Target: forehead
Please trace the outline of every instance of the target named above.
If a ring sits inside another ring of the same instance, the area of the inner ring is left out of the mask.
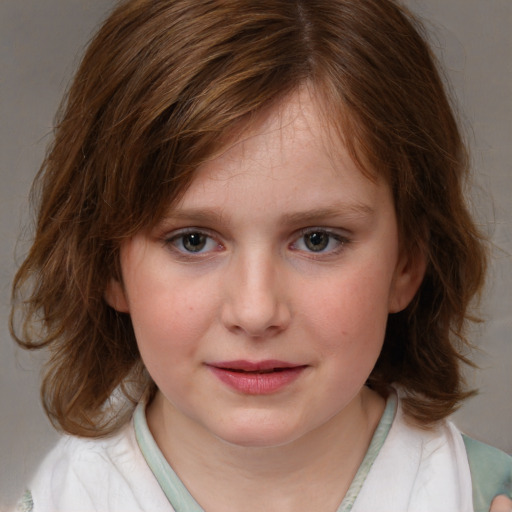
[[[280,166],[289,155],[289,148],[294,145],[294,151],[299,150],[303,158],[310,154],[322,152],[331,162],[331,167],[335,169],[339,161],[351,158],[347,150],[342,123],[334,122],[332,115],[327,114],[329,108],[322,96],[312,86],[304,85],[257,113],[241,119],[224,134],[219,145],[198,168],[196,173],[200,174],[211,168],[228,162],[232,165],[238,164],[247,168],[251,160],[254,165],[266,165],[270,168]]]
[[[217,208],[221,204],[233,202],[243,190],[246,207],[256,209],[273,208],[276,201],[284,207],[287,203],[300,201],[317,209],[323,204],[347,203],[360,210],[371,209],[380,188],[387,186],[378,179],[369,179],[352,158],[342,139],[331,126],[321,102],[309,88],[302,88],[247,123],[213,156],[198,168],[190,186],[173,209],[202,204],[207,209]]]
[[[212,167],[212,162],[229,162],[233,165],[237,163],[247,171],[248,163],[252,157],[254,165],[259,163],[276,167],[282,164],[282,159],[288,156],[288,149],[295,144],[294,153],[298,152],[306,161],[316,153],[320,153],[330,161],[333,170],[337,169],[340,163],[354,165],[364,177],[372,181],[384,180],[389,182],[389,174],[386,169],[371,164],[367,152],[372,151],[367,140],[360,141],[362,131],[358,129],[358,121],[338,97],[330,98],[322,91],[326,88],[308,81],[291,92],[275,101],[270,106],[239,120],[225,132],[218,145],[195,171],[194,176],[201,174]],[[271,163],[270,155],[281,157]]]

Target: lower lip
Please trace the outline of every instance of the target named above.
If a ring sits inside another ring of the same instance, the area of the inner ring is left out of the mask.
[[[214,367],[209,367],[215,376],[226,385],[239,392],[252,395],[266,395],[278,392],[288,386],[298,378],[306,368],[304,365],[299,367],[286,368],[279,371],[264,373],[231,371],[233,370]]]

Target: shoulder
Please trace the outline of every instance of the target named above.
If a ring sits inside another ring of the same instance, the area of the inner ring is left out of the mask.
[[[473,484],[473,496],[475,511],[483,510],[487,511],[492,500],[496,495],[505,494],[512,498],[512,457],[504,452],[498,449],[473,439],[463,434],[462,435],[466,450]]]
[[[440,462],[435,470],[437,474],[440,467],[446,468],[449,464],[458,475],[459,485],[461,489],[468,487],[471,491],[474,512],[487,512],[494,497],[500,494],[505,494],[512,498],[512,457],[500,450],[471,438],[462,433],[451,421],[445,420],[438,423],[434,428],[427,430],[415,427],[408,421],[399,407],[395,423],[396,431],[400,437],[407,439],[408,446],[413,446],[415,442],[421,448],[423,464],[429,465],[436,461]],[[439,456],[444,453],[444,460]]]
[[[468,455],[470,466],[477,465],[487,472],[497,472],[505,473],[510,476],[512,473],[512,456],[496,448],[476,440],[464,434],[462,434],[463,439]]]
[[[115,435],[107,438],[97,439],[88,439],[69,436],[63,437],[41,464],[29,488],[34,512],[81,511],[113,511],[120,510],[133,512],[145,509],[148,505],[155,506],[155,510],[169,510],[168,502],[162,500],[162,492],[147,465],[138,447],[132,425],[130,423]],[[166,503],[166,508],[160,508],[156,505],[159,499],[161,503]]]
[[[368,474],[362,490],[355,503],[354,511],[390,511],[409,510],[435,512],[472,512],[471,478],[465,449],[461,434],[450,422],[440,422],[430,429],[426,429],[410,420],[404,413],[399,399],[394,420],[384,443]]]
[[[113,437],[94,439],[69,436],[64,436],[48,454],[43,461],[36,476],[35,480],[52,478],[52,482],[71,478],[71,474],[77,476],[85,472],[89,473],[90,468],[94,466],[94,474],[98,475],[116,468],[121,470],[125,459],[132,456],[135,447],[128,428],[124,428]]]

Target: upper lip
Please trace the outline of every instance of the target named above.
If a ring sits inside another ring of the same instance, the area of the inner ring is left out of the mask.
[[[235,360],[231,361],[225,361],[208,363],[208,366],[220,369],[242,371],[250,372],[265,371],[277,369],[282,369],[302,367],[307,365],[303,365],[277,360],[248,361],[246,360]]]

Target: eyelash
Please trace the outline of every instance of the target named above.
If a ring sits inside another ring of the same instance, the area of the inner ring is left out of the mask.
[[[340,253],[350,241],[347,237],[342,235],[335,230],[324,228],[309,227],[303,229],[298,232],[298,236],[294,236],[294,240],[288,247],[293,251],[300,251],[306,253],[309,258],[318,259],[324,257],[336,255]],[[210,231],[199,228],[188,228],[173,233],[164,239],[164,245],[169,247],[182,258],[186,260],[194,260],[203,259],[211,256],[213,252],[221,251],[224,247]],[[322,237],[327,237],[326,243],[326,247],[335,243],[335,247],[328,250],[322,249],[318,251],[308,248],[304,249],[297,247],[301,245],[307,246],[306,236],[320,235],[319,242],[323,241]],[[186,236],[197,235],[199,244],[200,246],[202,237],[205,244],[197,251],[188,250],[184,245]],[[204,251],[204,248],[212,244],[215,246]]]

